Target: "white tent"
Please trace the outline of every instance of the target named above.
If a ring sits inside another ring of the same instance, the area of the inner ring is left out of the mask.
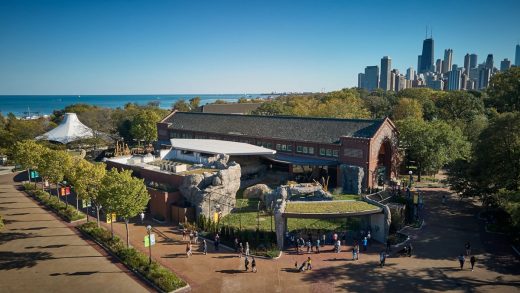
[[[88,127],[78,120],[76,113],[65,113],[65,116],[62,122],[55,128],[44,134],[35,138],[38,140],[46,140],[59,142],[65,144],[72,142],[77,140],[90,138],[94,137],[94,133],[92,129]]]

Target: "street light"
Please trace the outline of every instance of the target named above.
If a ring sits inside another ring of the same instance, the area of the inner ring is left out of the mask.
[[[151,265],[152,261],[152,247],[151,249],[152,245],[151,236],[152,227],[151,225],[147,225],[146,229],[147,229],[148,234],[149,238],[148,237],[149,243],[149,265]]]
[[[409,187],[411,187],[413,182],[413,171],[411,170],[407,173],[409,173]]]

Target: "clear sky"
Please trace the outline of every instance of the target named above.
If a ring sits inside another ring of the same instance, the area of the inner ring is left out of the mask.
[[[379,64],[381,56],[390,55],[393,67],[403,71],[410,66],[416,66],[427,24],[433,28],[436,58],[441,58],[445,47],[454,49],[454,63],[462,65],[465,52],[477,53],[480,64],[488,53],[494,53],[496,67],[503,58],[514,59],[514,48],[520,37],[520,1],[437,0],[433,1],[282,1],[207,1],[197,0],[173,1],[45,0],[0,0],[0,94],[151,94],[184,93],[255,93],[277,91],[328,91],[357,85],[357,73],[363,71],[365,66]]]

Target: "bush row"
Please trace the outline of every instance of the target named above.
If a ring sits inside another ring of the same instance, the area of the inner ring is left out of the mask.
[[[99,228],[93,221],[79,226],[77,228],[91,236],[120,258],[123,263],[133,270],[138,272],[162,290],[167,292],[175,290],[186,286],[186,282],[179,278],[172,272],[153,261],[150,266],[148,256],[133,248],[127,248],[121,240],[117,237],[112,238],[111,232],[103,228]]]
[[[77,210],[72,206],[68,206],[63,202],[59,200],[56,196],[52,196],[47,192],[37,189],[34,185],[27,183],[23,185],[26,192],[30,195],[36,198],[40,202],[54,210],[61,217],[65,220],[70,222],[83,219],[87,216],[81,212]]]

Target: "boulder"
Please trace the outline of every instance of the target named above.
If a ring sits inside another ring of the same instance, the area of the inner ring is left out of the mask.
[[[272,192],[271,188],[264,184],[257,184],[255,185],[245,189],[243,193],[243,197],[247,199],[252,199],[250,198],[259,199],[265,202],[265,197],[267,194]]]

